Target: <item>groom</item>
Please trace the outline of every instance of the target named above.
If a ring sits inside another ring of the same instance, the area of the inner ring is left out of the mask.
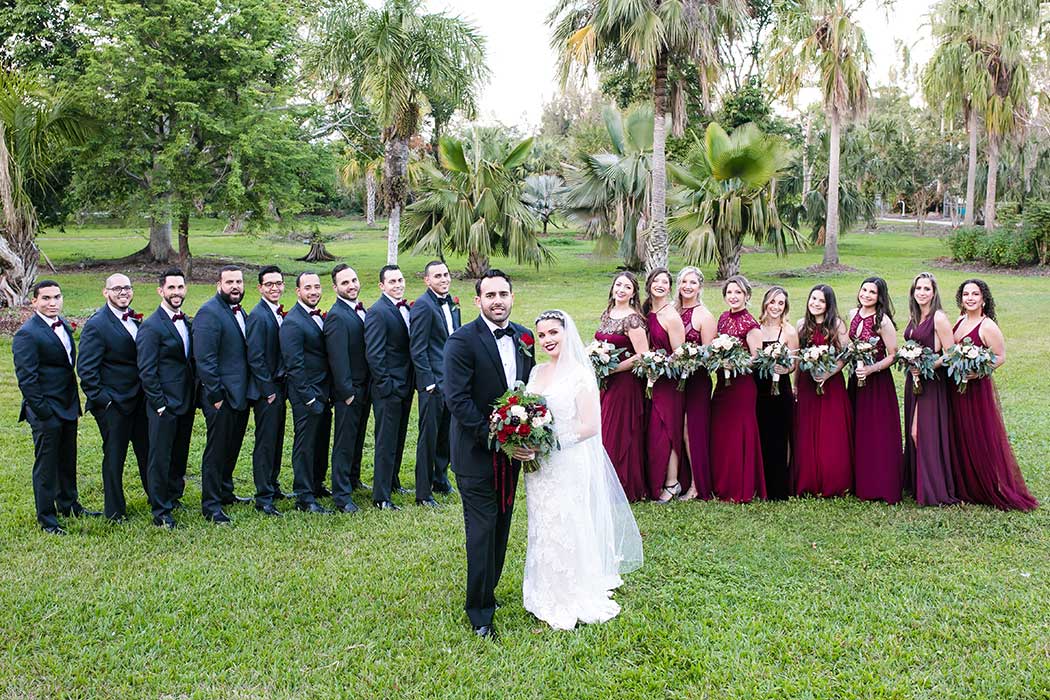
[[[489,447],[489,420],[493,402],[517,381],[526,381],[533,367],[532,338],[523,327],[509,321],[513,300],[511,280],[504,272],[492,268],[477,280],[475,303],[482,315],[454,332],[446,342],[444,364],[444,394],[451,416],[451,460],[463,502],[466,534],[467,572],[466,611],[476,634],[484,638],[494,638],[493,617],[496,606],[494,592],[503,568],[512,515],[513,501],[521,460],[533,459],[530,451],[515,451],[513,462]]]

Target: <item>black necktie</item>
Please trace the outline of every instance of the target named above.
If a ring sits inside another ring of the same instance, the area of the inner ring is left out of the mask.
[[[171,318],[173,322],[181,320],[185,321],[185,314],[181,312],[180,312],[173,314]]]
[[[515,332],[513,328],[508,326],[507,328],[498,328],[494,330],[494,337],[498,340],[504,337],[509,337],[513,338]]]

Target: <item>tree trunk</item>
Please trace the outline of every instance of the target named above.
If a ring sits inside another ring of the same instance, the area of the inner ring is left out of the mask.
[[[383,183],[384,197],[390,215],[388,225],[388,247],[387,264],[397,264],[401,209],[406,198],[407,186],[408,143],[406,139],[389,133],[385,143]]]
[[[826,222],[823,265],[833,265],[839,263],[838,247],[839,227],[839,182],[840,160],[840,138],[841,118],[837,110],[833,108],[829,111],[830,140],[829,157],[829,171],[827,201]]]
[[[179,216],[178,237],[178,246],[179,264],[188,282],[192,277],[192,255],[189,248],[189,213],[184,213]]]
[[[37,224],[36,214],[31,204],[25,209],[16,202],[16,165],[11,159],[7,146],[4,125],[0,120],[0,206],[3,212],[3,218],[0,222],[0,302],[12,308],[22,306],[29,300],[30,289],[36,280],[39,251],[35,243]]]
[[[225,234],[234,234],[239,233],[242,231],[245,218],[243,215],[236,215],[230,217],[226,226],[223,232]]]
[[[970,108],[968,120],[969,146],[964,225],[969,226],[974,225],[975,188],[978,148],[978,124],[976,110]]]
[[[469,251],[468,260],[466,271],[467,276],[474,279],[480,278],[489,268],[489,260],[487,256],[476,251]]]
[[[984,228],[988,231],[992,231],[995,227],[996,205],[996,192],[999,161],[999,136],[989,133],[988,138],[988,170],[984,212],[985,216]]]
[[[397,264],[400,225],[401,209],[400,205],[396,204],[391,209],[388,222],[388,239],[387,264]]]
[[[442,121],[437,116],[432,114],[434,121],[434,125],[431,140],[431,144],[432,154],[439,169],[444,169],[441,164],[440,157],[440,141],[442,129]]]
[[[374,174],[371,170],[367,170],[365,175],[366,195],[366,224],[372,227],[375,223],[376,195],[376,182]]]
[[[732,276],[740,274],[740,262],[742,247],[741,242],[735,242],[729,250],[723,252],[719,259],[718,274],[718,279],[723,280],[727,279]]]
[[[804,142],[802,150],[802,172],[803,176],[801,198],[803,204],[812,187],[812,171],[813,167],[810,161],[808,151],[811,143],[812,125],[812,115],[807,115],[805,123],[805,131]]]
[[[154,216],[150,218],[149,224],[150,234],[149,243],[146,251],[150,260],[157,263],[166,263],[176,254],[172,244],[172,222],[169,216],[158,218]]]
[[[652,175],[652,187],[650,203],[650,219],[646,241],[646,271],[667,267],[669,251],[666,223],[666,103],[667,61],[666,53],[662,53],[658,58],[654,73],[653,95],[654,115]]]

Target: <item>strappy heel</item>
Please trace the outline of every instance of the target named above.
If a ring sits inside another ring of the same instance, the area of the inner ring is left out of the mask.
[[[680,482],[676,481],[670,486],[665,486],[661,488],[661,494],[662,496],[665,492],[669,497],[665,500],[661,498],[656,501],[659,504],[668,504],[675,500],[682,492],[682,488]]]

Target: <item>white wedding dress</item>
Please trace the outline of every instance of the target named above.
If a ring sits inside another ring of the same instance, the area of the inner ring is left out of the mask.
[[[600,402],[596,381],[571,318],[566,313],[566,340],[557,367],[546,364],[534,368],[526,390],[545,396],[562,448],[541,459],[539,470],[525,474],[528,537],[523,585],[523,607],[553,628],[571,630],[578,623],[602,623],[618,615],[620,607],[611,597],[612,591],[622,584],[621,574],[638,568],[642,562],[641,538],[627,499],[601,442]]]

